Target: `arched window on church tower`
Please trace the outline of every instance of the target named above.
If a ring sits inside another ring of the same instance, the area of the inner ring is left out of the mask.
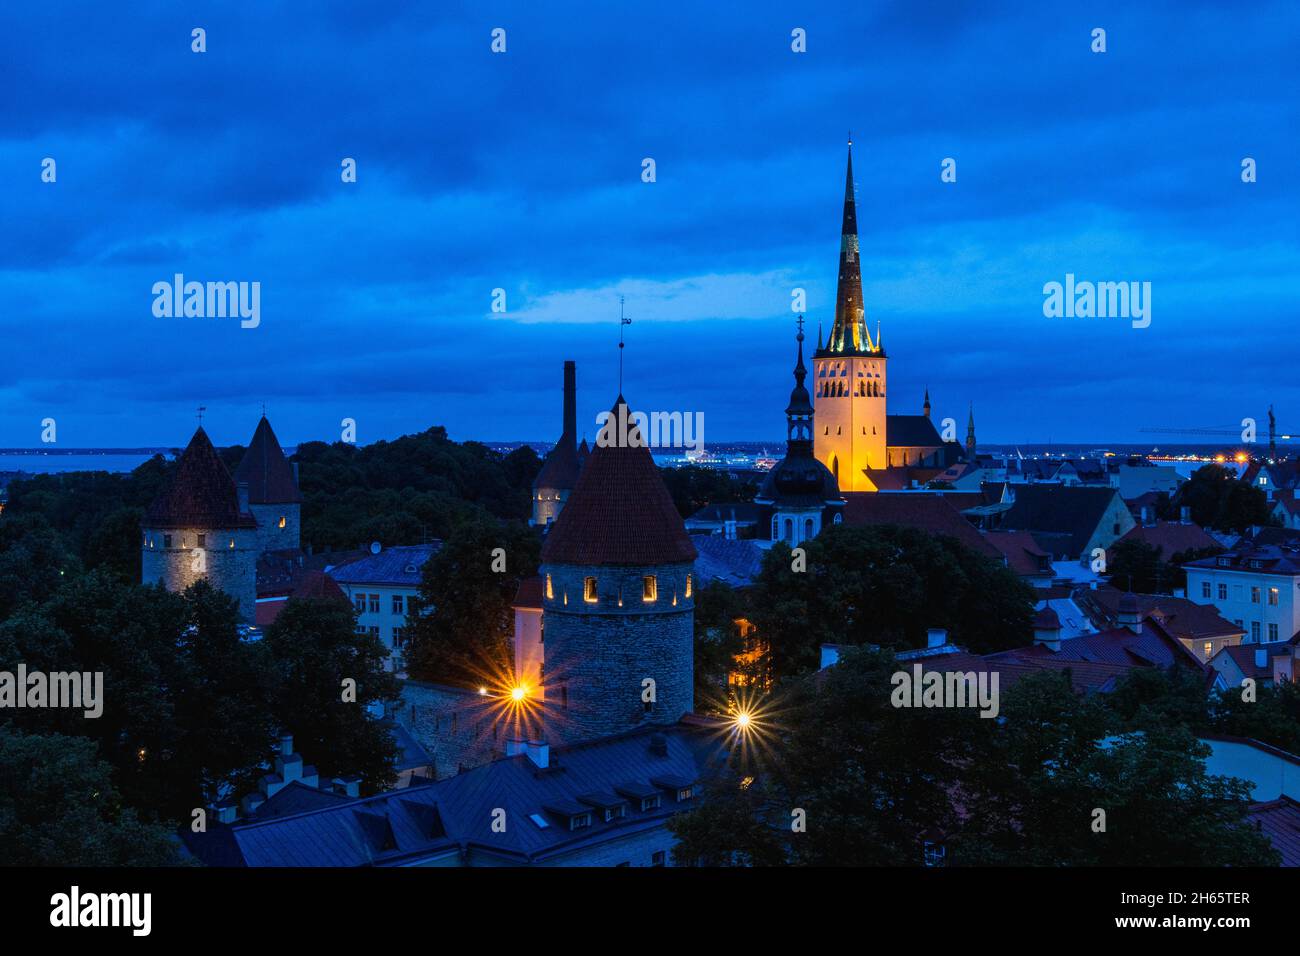
[[[786,518],[784,524],[784,540],[785,540],[792,544],[794,543],[794,534],[793,523],[791,519]]]

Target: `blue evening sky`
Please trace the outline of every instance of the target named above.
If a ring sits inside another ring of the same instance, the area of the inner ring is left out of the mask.
[[[891,412],[917,412],[928,384],[938,418],[975,408],[981,441],[1131,441],[1143,425],[1227,426],[1276,402],[1281,427],[1300,432],[1300,381],[1295,373],[1300,179],[1300,16],[1294,3],[696,3],[158,2],[9,2],[0,17],[0,446],[39,446],[41,419],[55,417],[62,447],[184,444],[199,404],[218,444],[247,442],[264,401],[282,442],[339,438],[341,418],[355,418],[361,443],[444,424],[455,439],[548,440],[559,434],[561,362],[578,361],[580,429],[590,438],[617,391],[618,296],[628,301],[625,391],[634,408],[704,412],[708,440],[781,440],[794,348],[790,290],[804,287],[811,332],[833,312],[846,131],[852,128],[867,321],[884,329]],[[1152,282],[1152,325],[1135,330],[1126,319],[1044,318],[1042,286],[1069,273],[1082,279]],[[237,319],[155,318],[151,287],[178,272],[193,280],[261,282],[261,326],[243,330]],[[357,159],[358,182],[340,182],[342,158]],[[1242,158],[1258,161],[1258,183],[1241,182]],[[944,157],[957,159],[957,183],[939,181]],[[207,53],[191,53],[192,28],[206,29]],[[1107,53],[1090,52],[1092,28],[1105,28]],[[41,182],[43,158],[57,160],[57,182]],[[807,53],[791,52],[792,29],[806,30]],[[656,160],[657,182],[641,182],[643,158]],[[495,27],[506,29],[506,53],[489,49]],[[491,313],[493,289],[505,289],[507,312]]]

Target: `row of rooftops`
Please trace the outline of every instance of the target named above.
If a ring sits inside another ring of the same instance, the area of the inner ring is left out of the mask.
[[[526,863],[569,852],[588,844],[658,826],[673,814],[694,805],[703,771],[724,754],[725,739],[714,722],[692,717],[669,727],[645,728],[553,750],[532,744],[542,755],[520,752],[441,780],[360,799],[339,800],[336,795],[290,795],[302,812],[261,814],[246,821],[210,826],[205,834],[182,833],[188,849],[205,864],[227,866],[330,866],[399,865],[445,854],[480,852],[504,861]]]

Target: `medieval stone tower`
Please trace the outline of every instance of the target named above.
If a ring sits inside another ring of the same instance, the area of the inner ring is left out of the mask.
[[[258,546],[260,551],[297,550],[300,544],[300,497],[295,469],[287,460],[267,418],[262,415],[249,446],[234,475],[236,486],[247,484],[249,507],[258,524]]]
[[[544,642],[545,732],[548,743],[561,744],[621,732],[645,723],[674,723],[693,709],[693,563],[697,554],[650,454],[634,428],[625,444],[595,445],[567,502],[545,538],[541,559]],[[621,395],[612,412],[617,421],[625,402]]]
[[[556,519],[576,484],[582,462],[576,442],[576,369],[574,361],[566,361],[564,365],[563,398],[563,427],[561,437],[548,455],[533,485],[531,525],[545,527]]]
[[[142,523],[142,584],[160,583],[170,591],[180,592],[202,578],[238,600],[241,619],[253,622],[256,596],[256,567],[259,550],[257,521],[251,513],[246,484],[238,487],[201,426],[180,458],[173,481],[151,504]]]
[[[886,403],[886,357],[878,331],[874,342],[866,326],[863,303],[850,143],[846,180],[836,307],[831,333],[823,346],[820,340],[813,360],[817,426],[814,435],[815,457],[830,470],[842,491],[875,491],[864,470],[883,469],[889,466]]]

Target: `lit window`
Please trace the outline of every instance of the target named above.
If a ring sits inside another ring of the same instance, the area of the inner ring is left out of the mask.
[[[584,577],[584,601],[588,603],[596,603],[598,599],[597,594],[597,579],[594,577]]]
[[[1279,589],[1275,587],[1270,587],[1268,595],[1268,604],[1271,606],[1278,606],[1279,602]]]
[[[693,586],[692,575],[689,573],[686,577],[685,591],[685,595],[688,599],[693,595]]]
[[[554,599],[551,575],[547,574],[545,580],[545,594],[547,599]]]
[[[643,602],[654,602],[657,598],[657,581],[655,576],[651,575],[643,576]]]
[[[283,530],[286,526],[286,516],[280,516],[278,522],[278,527]]]
[[[1207,659],[1212,656],[1213,646],[1212,642],[1205,642],[1204,647],[1204,654]]]

